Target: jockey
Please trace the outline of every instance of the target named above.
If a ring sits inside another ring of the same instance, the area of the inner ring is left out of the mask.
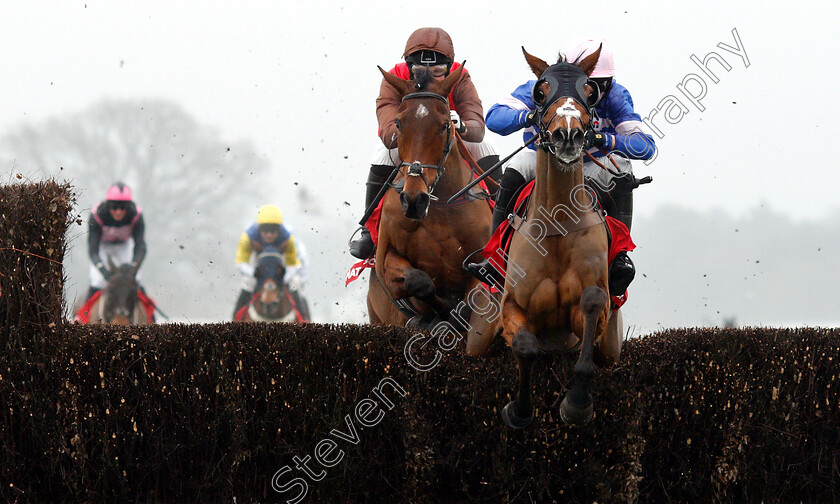
[[[111,185],[107,190],[105,199],[93,207],[89,219],[89,233],[90,285],[87,297],[88,299],[96,292],[105,288],[111,274],[105,264],[121,265],[131,263],[137,272],[146,254],[146,245],[144,237],[144,222],[141,208],[133,202],[130,188],[120,181]],[[139,280],[139,273],[135,276]]]
[[[236,267],[242,278],[241,291],[234,312],[234,318],[238,310],[249,302],[254,293],[256,286],[255,269],[251,262],[252,257],[261,252],[266,245],[275,245],[284,255],[284,264],[286,271],[283,281],[291,290],[299,289],[302,282],[298,274],[301,264],[294,237],[283,224],[283,218],[280,209],[274,205],[265,205],[259,209],[256,220],[242,233],[238,247],[236,259]]]
[[[589,152],[599,163],[585,156],[583,170],[587,186],[594,190],[608,215],[617,219],[630,229],[632,220],[632,192],[634,181],[630,159],[647,160],[655,154],[655,144],[652,136],[635,111],[629,91],[615,80],[614,62],[612,52],[604,41],[587,40],[568,53],[567,60],[572,63],[578,63],[602,47],[599,59],[590,77],[599,87],[601,97],[595,109],[592,124],[595,134]],[[524,141],[528,141],[538,133],[535,127],[535,104],[532,98],[532,90],[537,80],[533,79],[519,86],[509,96],[490,108],[487,115],[487,127],[498,134],[507,135],[524,128]],[[507,208],[514,194],[536,176],[536,147],[532,143],[528,149],[523,149],[506,163],[497,196],[492,225],[495,230],[508,216]],[[622,251],[615,257],[609,268],[610,292],[624,292],[635,276],[635,268],[627,253]],[[499,274],[487,259],[478,263],[469,263],[466,270],[487,284],[491,282],[482,271],[499,279]],[[619,176],[614,175],[600,165],[616,170],[611,161],[600,151],[616,154],[611,156],[618,167]]]
[[[485,138],[485,129],[482,105],[468,71],[464,69],[459,81],[453,88],[448,98],[453,122],[471,156],[483,170],[487,170],[500,160],[495,149]],[[403,54],[405,62],[398,64],[388,72],[406,80],[414,79],[417,72],[430,73],[435,80],[442,80],[461,65],[454,61],[454,46],[448,33],[440,28],[427,27],[416,30],[408,39]],[[398,163],[397,130],[394,120],[401,101],[400,93],[383,79],[380,88],[380,94],[376,101],[380,140],[372,160],[367,182],[365,209],[375,204],[374,200]],[[366,259],[373,253],[374,245],[368,230],[363,227],[359,238],[350,243],[350,254],[357,258]]]

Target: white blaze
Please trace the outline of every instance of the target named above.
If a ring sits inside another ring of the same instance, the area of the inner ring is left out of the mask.
[[[422,119],[427,116],[429,115],[429,110],[422,104],[420,104],[417,109],[416,112],[416,118],[418,119]]]
[[[557,115],[560,117],[565,117],[567,122],[567,131],[570,131],[571,125],[571,118],[575,118],[580,119],[581,115],[580,111],[575,107],[573,98],[567,98],[566,102],[557,110]]]

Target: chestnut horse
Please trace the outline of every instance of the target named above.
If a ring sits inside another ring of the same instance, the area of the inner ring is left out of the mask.
[[[111,323],[123,325],[130,324],[142,324],[150,322],[147,312],[141,303],[138,294],[138,284],[135,278],[137,272],[136,268],[129,264],[118,266],[109,261],[109,269],[111,275],[106,286],[99,297],[90,307],[87,323]]]
[[[525,222],[534,223],[539,216],[549,215],[555,220],[536,244],[533,235],[515,233],[509,249],[509,260],[524,272],[520,278],[514,278],[509,267],[501,304],[501,318],[491,330],[469,333],[467,351],[473,354],[483,353],[499,329],[512,350],[519,368],[519,387],[517,399],[508,403],[501,414],[507,425],[517,429],[526,427],[532,421],[531,382],[533,366],[540,351],[567,350],[580,352],[574,371],[573,385],[560,406],[561,417],[567,424],[578,425],[588,422],[593,412],[590,383],[594,374],[593,357],[604,366],[618,361],[621,349],[622,335],[620,312],[610,312],[608,284],[608,237],[602,213],[596,207],[594,198],[584,187],[583,152],[591,132],[591,110],[597,102],[597,87],[588,77],[600,56],[600,49],[575,66],[562,60],[553,66],[523,50],[527,62],[539,79],[532,90],[536,105],[539,135],[535,184],[527,206]]]
[[[258,254],[255,275],[257,279],[257,291],[247,307],[237,314],[236,320],[243,321],[272,322],[308,322],[308,316],[299,297],[294,295],[284,286],[283,279],[285,274],[284,255],[276,247],[265,246],[264,250]]]
[[[487,202],[471,193],[448,204],[448,199],[471,180],[471,171],[457,148],[456,133],[450,119],[449,94],[458,81],[464,66],[460,67],[442,80],[436,80],[422,73],[414,80],[404,80],[379,68],[386,82],[398,90],[403,97],[395,118],[400,163],[394,185],[383,197],[374,272],[371,276],[367,299],[370,323],[404,325],[410,318],[422,326],[430,326],[436,319],[447,320],[451,311],[477,281],[460,266],[469,253],[481,248],[490,235],[491,210]]]

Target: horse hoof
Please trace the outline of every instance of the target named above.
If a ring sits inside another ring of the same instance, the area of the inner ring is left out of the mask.
[[[415,315],[405,323],[405,327],[411,329],[427,331],[431,331],[437,324],[441,322],[441,319],[435,316],[428,317],[430,316]]]
[[[424,329],[423,324],[423,317],[420,315],[415,315],[408,320],[405,324],[405,327],[411,329],[418,329],[416,330]]]
[[[502,417],[507,426],[513,429],[520,430],[528,426],[534,418],[533,411],[528,417],[524,418],[517,415],[515,411],[515,402],[511,401],[503,408]]]
[[[563,399],[559,409],[561,417],[565,424],[573,426],[580,426],[584,425],[590,421],[593,415],[593,404],[591,399],[585,407],[578,407],[574,406],[568,401],[568,397]]]

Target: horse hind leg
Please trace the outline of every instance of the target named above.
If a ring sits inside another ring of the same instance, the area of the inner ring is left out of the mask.
[[[535,335],[523,327],[519,327],[511,342],[511,347],[518,365],[519,373],[519,388],[517,399],[508,403],[504,408],[502,412],[503,419],[508,426],[514,429],[522,429],[528,426],[533,419],[534,415],[531,397],[531,383],[534,364],[539,353],[537,339]]]
[[[592,398],[590,392],[591,383],[594,373],[593,355],[595,334],[598,327],[599,317],[610,299],[604,290],[595,286],[588,286],[581,295],[580,305],[585,321],[583,340],[580,354],[574,368],[574,382],[571,389],[566,395],[560,406],[561,417],[567,425],[583,425],[591,419],[593,412]]]

